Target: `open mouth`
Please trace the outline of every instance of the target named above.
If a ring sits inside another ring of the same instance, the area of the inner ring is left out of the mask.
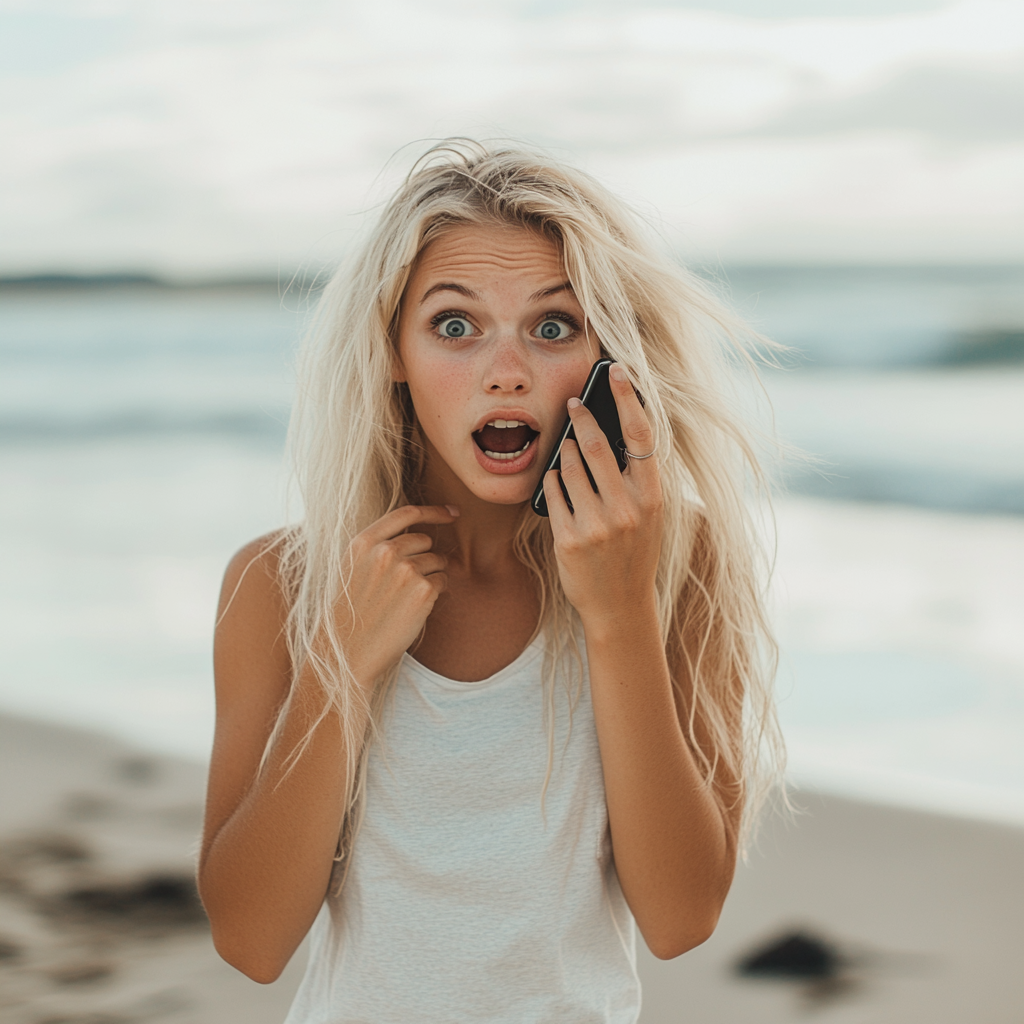
[[[487,457],[501,461],[510,461],[523,455],[539,434],[524,422],[516,420],[494,419],[473,434],[474,442]]]

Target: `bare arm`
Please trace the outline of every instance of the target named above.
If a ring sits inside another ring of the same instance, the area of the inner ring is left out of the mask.
[[[663,959],[677,956],[708,938],[715,926],[734,874],[739,807],[725,815],[705,783],[680,722],[687,711],[677,703],[671,672],[684,670],[682,665],[669,665],[658,624],[655,583],[662,531],[661,490],[654,459],[631,462],[628,474],[621,476],[607,442],[590,413],[576,404],[570,410],[580,447],[568,441],[562,451],[562,475],[576,512],[569,513],[553,472],[545,484],[561,577],[567,595],[580,614],[586,637],[593,704],[603,767],[614,857],[622,889],[650,950]],[[654,443],[647,420],[627,380],[611,379],[629,450],[638,454],[650,452]],[[595,495],[586,479],[580,449],[597,481],[599,493]],[[736,779],[721,781],[735,791]]]
[[[259,982],[274,981],[306,933],[324,898],[340,828],[346,782],[344,753],[340,723],[331,715],[318,725],[304,754],[287,775],[285,761],[313,724],[324,703],[319,685],[311,678],[298,679],[296,697],[262,773],[257,774],[261,757],[291,683],[291,670],[283,630],[287,610],[276,579],[276,565],[272,552],[260,554],[260,541],[236,554],[225,576],[214,654],[217,698],[217,721],[208,788],[204,837],[199,866],[199,888],[212,924],[214,944],[227,961]]]
[[[292,686],[292,670],[283,632],[287,610],[277,577],[275,556],[265,541],[257,541],[237,554],[226,572],[215,640],[217,719],[199,871],[199,889],[210,919],[216,948],[227,961],[257,981],[271,982],[280,974],[311,925],[325,897],[342,822],[347,760],[341,724],[333,710],[320,720],[326,701],[320,682],[306,669],[294,683],[295,692],[262,771],[258,768],[276,720]],[[353,541],[351,594],[359,629],[354,630],[348,602],[339,602],[339,635],[350,638],[345,651],[358,684],[369,690],[382,672],[399,657],[417,635],[445,583],[443,558],[430,551],[430,537],[403,531],[419,522],[452,522],[452,515],[443,508],[408,506],[384,517]],[[308,734],[310,741],[293,765],[288,758]]]
[[[601,753],[616,868],[623,890],[651,951],[663,959],[675,957],[706,940],[713,932],[733,878],[740,807],[724,815],[703,779],[680,723],[669,671],[653,606],[617,619],[614,631],[589,628],[586,635],[595,716]]]

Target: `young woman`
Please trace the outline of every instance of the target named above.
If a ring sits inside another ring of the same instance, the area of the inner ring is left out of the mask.
[[[744,487],[757,466],[721,392],[733,324],[705,289],[646,243],[631,214],[588,176],[531,153],[461,142],[438,146],[410,173],[364,245],[325,290],[300,378],[293,435],[306,521],[243,548],[227,569],[216,636],[217,723],[199,880],[220,955],[258,982],[274,981],[312,926],[311,960],[288,1022],[633,1022],[639,1012],[633,921],[656,956],[677,957],[712,934],[732,879],[743,818],[763,791],[765,739],[774,739],[769,690],[771,646]],[[594,360],[614,358],[610,381],[630,458],[624,473],[592,415],[577,399]],[[561,474],[572,512],[552,471],[543,482],[551,518],[538,517],[528,504],[568,412],[578,440],[562,446]]]

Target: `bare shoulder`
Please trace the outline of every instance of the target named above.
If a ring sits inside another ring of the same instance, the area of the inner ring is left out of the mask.
[[[225,571],[218,609],[218,625],[232,612],[237,604],[251,607],[253,603],[264,604],[278,612],[285,602],[280,575],[280,562],[281,548],[287,537],[286,530],[278,530],[257,538],[245,545],[232,556]]]
[[[282,530],[256,539],[239,550],[229,562],[223,581],[218,609],[214,645],[214,664],[219,728],[222,722],[243,719],[266,736],[277,710],[287,695],[291,681],[291,668],[286,629],[289,609],[280,574],[281,549],[286,537]]]

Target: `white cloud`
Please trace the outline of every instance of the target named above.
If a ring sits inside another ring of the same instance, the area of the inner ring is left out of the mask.
[[[743,55],[756,59],[771,58],[786,66],[808,71],[836,86],[859,87],[866,81],[906,64],[993,59],[1018,54],[1024,47],[1024,7],[1012,0],[966,0],[936,11],[860,17],[808,17],[776,22],[689,11],[656,11],[629,18],[629,38],[648,52],[733,56]]]
[[[598,173],[627,190],[634,199],[657,196],[664,223],[677,227],[689,253],[701,259],[788,260],[931,262],[1015,261],[1024,254],[1020,233],[1024,220],[1024,142],[952,151],[897,133],[858,133],[822,139],[735,139],[641,159],[607,158],[594,166]]]
[[[950,7],[884,16],[771,19],[624,3],[543,8],[508,0],[482,5],[446,0],[288,4],[150,0],[144,3],[54,8],[45,16],[0,11],[20,31],[24,53],[61,38],[60,66],[22,59],[0,83],[0,126],[9,154],[0,168],[0,270],[143,266],[179,272],[268,269],[293,263],[326,238],[328,250],[342,243],[353,213],[381,191],[380,169],[395,150],[413,140],[453,133],[529,137],[612,177],[700,246],[734,258],[1012,259],[1024,257],[1024,221],[1019,186],[1022,157],[1012,102],[1003,123],[990,109],[1005,79],[977,69],[1007,66],[1024,54],[1024,7],[1005,0],[966,0]],[[920,71],[989,77],[964,99],[957,124],[970,123],[972,105],[986,104],[988,135],[959,139],[956,153],[937,145],[947,123],[923,100],[903,101],[895,123],[889,97]]]

